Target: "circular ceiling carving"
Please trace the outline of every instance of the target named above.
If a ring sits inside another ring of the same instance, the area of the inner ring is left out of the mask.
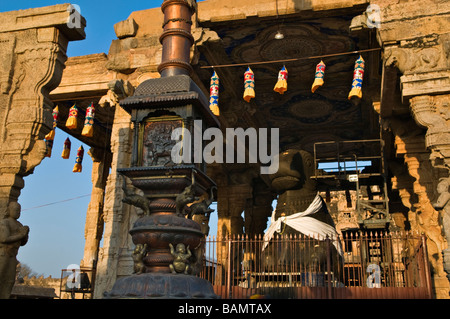
[[[272,61],[306,57],[317,56],[354,50],[355,45],[352,39],[347,36],[334,34],[327,34],[326,31],[312,25],[306,24],[294,24],[296,25],[283,26],[282,31],[284,35],[284,39],[279,40],[275,39],[275,35],[279,29],[279,26],[272,26],[259,30],[254,30],[254,36],[253,40],[243,39],[240,42],[237,38],[233,42],[233,48],[231,54],[232,59],[237,63],[263,61]],[[308,66],[317,62],[306,59],[297,61],[289,68],[293,68]],[[332,65],[332,61],[341,59],[340,58],[328,58],[327,63]]]
[[[260,56],[265,60],[279,60],[286,59],[286,57],[303,57],[314,56],[322,54],[323,48],[320,42],[313,39],[309,37],[303,36],[298,36],[294,37],[280,40],[273,39],[263,44],[260,49]]]
[[[288,107],[288,112],[297,118],[304,123],[318,123],[323,122],[330,118],[333,108],[332,104],[327,101],[323,100],[313,99],[307,99],[293,104]]]

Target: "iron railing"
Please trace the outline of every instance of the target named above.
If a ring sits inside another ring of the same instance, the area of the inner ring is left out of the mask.
[[[277,235],[268,242],[261,236],[251,237],[240,235],[224,238],[208,237],[205,242],[205,259],[200,276],[211,282],[217,294],[223,298],[248,298],[252,296],[269,296],[273,298],[426,298],[432,297],[425,238],[417,234],[405,233],[370,232],[368,233],[345,233],[341,237],[322,240],[301,235]],[[337,253],[339,245],[342,250],[342,254]]]

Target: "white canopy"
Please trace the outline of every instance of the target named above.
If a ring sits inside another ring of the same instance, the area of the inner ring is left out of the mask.
[[[343,255],[343,252],[340,243],[338,239],[338,235],[334,227],[316,219],[308,216],[312,215],[319,211],[322,207],[323,201],[321,197],[318,193],[313,201],[305,211],[290,215],[281,217],[275,220],[275,209],[273,212],[271,218],[271,223],[264,236],[264,243],[263,250],[265,249],[276,232],[281,233],[282,222],[291,227],[304,235],[322,240],[324,240],[328,237],[334,244],[339,254]]]

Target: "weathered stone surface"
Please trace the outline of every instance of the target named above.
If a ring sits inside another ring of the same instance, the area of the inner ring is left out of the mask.
[[[68,22],[73,13],[68,8],[68,4],[26,10],[0,13],[0,59],[2,66],[0,105],[0,218],[4,217],[7,206],[12,202],[16,202],[24,185],[23,177],[32,173],[34,169],[44,158],[46,150],[44,137],[52,127],[52,110],[54,106],[49,97],[49,92],[59,85],[66,60],[66,50],[69,41],[84,39],[85,19],[77,14],[77,27],[69,27]],[[7,281],[15,275],[5,271],[0,274],[2,282]]]
[[[441,235],[444,210],[432,206],[437,196],[437,183],[440,178],[448,178],[450,152],[448,103],[450,90],[449,61],[449,1],[416,1],[380,0],[372,3],[380,6],[382,22],[376,33],[384,54],[383,81],[380,89],[376,73],[378,57],[371,56],[367,64],[369,73],[364,95],[372,94],[369,104],[377,108],[392,138],[393,151],[391,164],[393,189],[398,191],[400,208],[394,218],[398,228],[409,226],[428,235],[429,257],[434,274],[433,281],[437,298],[448,298],[449,285],[443,266],[447,244],[447,230]],[[51,126],[51,105],[45,93],[58,85],[59,77],[45,78],[46,69],[60,71],[64,62],[66,40],[82,37],[83,33],[65,26],[69,13],[65,4],[51,10],[38,8],[34,19],[29,10],[3,19],[8,27],[0,30],[0,61],[3,71],[0,75],[0,105],[8,105],[7,109],[0,108],[4,124],[0,129],[4,137],[0,155],[0,190],[5,190],[2,198],[17,198],[23,185],[22,175],[31,173],[43,158],[45,147],[41,140]],[[198,3],[198,15],[192,20],[195,43],[191,53],[191,64],[216,64],[269,59],[283,51],[282,58],[293,52],[296,58],[302,48],[311,48],[303,55],[335,53],[337,46],[328,51],[321,50],[339,33],[340,41],[336,42],[343,51],[349,51],[366,41],[346,35],[351,20],[341,19],[340,15],[356,16],[362,13],[370,2],[365,0],[347,0],[277,1],[265,0],[246,2],[231,0],[225,4],[219,0],[209,0]],[[146,79],[160,77],[156,71],[161,59],[160,35],[163,17],[160,7],[131,13],[129,18],[115,25],[117,39],[112,42],[108,55],[94,55],[68,59],[61,85],[51,93],[53,99],[67,100],[81,94],[102,96],[100,105],[113,110],[120,100]],[[334,117],[336,122],[327,122],[314,136],[320,140],[339,139],[332,129],[338,122],[347,131],[359,121],[343,112],[323,112],[331,109],[330,104],[319,100],[312,104],[304,97],[296,104],[285,107],[294,96],[288,94],[276,99],[269,92],[259,91],[260,101],[280,105],[264,113],[263,107],[244,103],[241,99],[241,79],[235,69],[218,69],[224,90],[221,94],[221,122],[224,127],[257,127],[265,117],[271,119],[271,125],[291,132],[283,138],[283,142],[303,148],[312,147],[311,131],[321,126],[310,110]],[[116,106],[111,137],[112,169],[105,186],[103,247],[98,252],[96,298],[101,298],[104,291],[109,291],[117,278],[131,274],[133,269],[132,245],[128,232],[137,217],[133,208],[122,203],[122,182],[115,169],[130,166],[133,131],[129,115]],[[246,231],[259,231],[268,210],[268,200],[259,201],[251,169],[242,166],[233,173],[227,168],[211,166],[210,170],[218,184],[219,236]],[[95,202],[90,206],[86,226],[87,241],[85,259],[88,264],[95,258],[96,241],[100,231],[98,227],[102,189],[93,190]],[[327,70],[327,85],[334,85],[335,91],[321,93],[327,98],[346,100],[347,87],[337,85],[345,81],[346,68],[352,68],[352,59],[341,59]],[[277,15],[293,20],[300,16],[303,24],[285,29],[296,41],[275,42],[270,35],[277,30]],[[283,108],[308,121],[315,121],[305,130],[293,133],[300,123],[292,117],[276,117]],[[290,83],[309,84],[309,65],[297,72],[290,73]],[[207,94],[210,70],[198,69],[193,78]],[[340,206],[340,228],[355,226],[355,220],[348,217],[347,210]],[[123,91],[110,84],[113,79],[121,80]],[[226,249],[222,247],[217,259],[226,261]],[[50,63],[43,63],[39,56],[51,54]],[[36,32],[28,29],[36,24],[46,27]],[[267,75],[278,70],[267,68],[260,74]],[[358,114],[358,107],[352,106],[348,114]],[[258,90],[263,82],[274,80],[258,78]],[[254,24],[267,26],[256,33]],[[309,17],[321,22],[311,27]],[[100,180],[102,176],[93,171],[93,180]],[[332,69],[345,70],[333,77]],[[317,32],[320,27],[335,34]],[[52,26],[50,21],[60,21],[57,27]],[[238,32],[223,31],[235,27]],[[40,66],[29,71],[28,65]],[[40,93],[30,98],[31,91]],[[10,27],[15,23],[17,31]]]
[[[133,37],[135,36],[137,32],[138,26],[133,18],[129,18],[129,19],[119,22],[113,26],[117,37],[121,39],[128,37]]]

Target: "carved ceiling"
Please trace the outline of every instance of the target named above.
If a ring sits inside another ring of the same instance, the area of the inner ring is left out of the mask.
[[[370,113],[372,92],[380,87],[378,71],[379,52],[362,54],[366,64],[366,74],[363,85],[363,99],[357,102],[348,100],[353,74],[354,63],[358,56],[357,54],[328,57],[322,58],[326,65],[325,84],[314,93],[310,92],[316,65],[321,59],[308,57],[328,55],[376,47],[376,41],[372,41],[374,35],[370,30],[351,35],[349,29],[351,18],[355,15],[341,16],[304,20],[297,16],[280,19],[248,19],[232,23],[213,23],[203,26],[217,32],[222,41],[204,45],[199,47],[201,56],[195,69],[204,86],[208,88],[212,70],[201,66],[228,64],[235,64],[304,58],[300,61],[250,65],[255,75],[255,88],[256,96],[249,104],[242,100],[243,75],[248,66],[239,66],[215,69],[221,80],[219,103],[222,118],[230,127],[279,127],[281,148],[293,147],[312,151],[314,142],[378,138],[378,128],[373,126],[374,116]],[[289,72],[288,91],[282,95],[273,91],[279,71],[284,64]],[[278,40],[274,38],[279,28],[284,35],[284,39]],[[368,73],[367,68],[373,68]]]

